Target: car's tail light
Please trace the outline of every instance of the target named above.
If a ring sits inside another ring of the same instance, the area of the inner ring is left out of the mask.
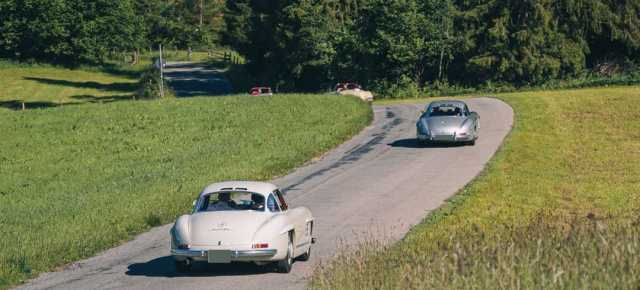
[[[252,247],[254,249],[264,248],[268,248],[268,244],[264,243],[265,244],[253,244]]]
[[[179,249],[183,249],[188,250],[190,247],[190,245],[186,244],[181,244],[177,245],[178,250]]]

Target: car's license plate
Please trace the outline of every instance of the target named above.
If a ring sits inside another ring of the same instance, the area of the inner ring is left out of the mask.
[[[230,263],[231,261],[231,251],[227,250],[209,250],[208,253],[208,263]]]

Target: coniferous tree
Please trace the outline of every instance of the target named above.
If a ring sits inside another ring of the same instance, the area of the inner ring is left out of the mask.
[[[471,73],[464,75],[471,79],[502,81],[519,84],[538,83],[567,74],[576,74],[584,65],[585,56],[582,43],[579,38],[569,37],[563,33],[560,23],[554,13],[554,1],[550,0],[530,1],[521,1],[509,0],[505,1],[491,0],[482,1],[461,1],[458,5],[463,10],[458,29],[467,33],[469,41],[464,52],[468,57],[461,60],[464,64],[464,70]]]

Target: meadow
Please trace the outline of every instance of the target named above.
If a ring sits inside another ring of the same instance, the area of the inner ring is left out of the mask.
[[[267,180],[286,173],[348,139],[372,121],[369,107],[356,99],[327,95],[278,95],[262,98],[239,96],[216,98],[206,97],[134,101],[131,97],[137,87],[140,70],[136,66],[88,67],[69,69],[39,65],[34,66],[0,63],[0,194],[0,289],[9,288],[37,275],[119,244],[150,228],[171,222],[181,214],[189,211],[191,202],[204,185],[216,181],[234,179]],[[371,242],[343,250],[342,258],[317,268],[309,287],[338,289],[367,288],[608,288],[637,289],[640,285],[640,229],[640,113],[640,86],[556,91],[541,91],[490,95],[513,105],[516,116],[514,127],[484,172],[411,231],[402,241],[391,245]],[[406,99],[394,101],[377,101],[373,104],[426,101],[435,99]],[[231,73],[240,66],[220,66]],[[19,111],[21,102],[26,102],[27,111]],[[181,61],[182,51],[171,57]]]
[[[228,180],[268,180],[291,171],[312,159],[337,146],[369,124],[372,119],[371,107],[358,99],[329,95],[277,95],[261,98],[240,95],[227,97],[169,98],[154,100],[121,101],[4,112],[0,113],[0,203],[0,290],[22,283],[44,271],[48,271],[114,246],[154,227],[172,222],[180,215],[190,211],[192,202],[203,187],[212,182]]]
[[[26,109],[80,104],[92,102],[109,102],[127,99],[131,99],[133,94],[138,87],[140,73],[144,66],[133,66],[129,64],[115,63],[108,64],[103,67],[89,67],[65,68],[48,65],[36,64],[20,64],[13,62],[0,60],[0,113],[12,110],[20,110],[23,102]]]
[[[343,249],[340,258],[317,269],[309,285],[313,289],[438,289],[551,288],[638,289],[640,285],[640,126],[640,87],[599,88],[559,91],[544,91],[490,95],[509,103],[515,110],[515,125],[496,154],[477,178],[449,199],[445,205],[432,212],[401,241],[390,245],[380,242],[363,242],[357,246]]]

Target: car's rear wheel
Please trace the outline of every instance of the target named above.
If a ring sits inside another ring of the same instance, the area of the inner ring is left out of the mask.
[[[420,146],[425,146],[427,143],[427,141],[421,140],[418,139],[417,141],[417,145]]]
[[[289,239],[287,249],[287,253],[286,258],[278,262],[277,267],[277,271],[283,273],[289,273],[291,270],[293,261],[292,257],[293,247],[291,236]]]
[[[185,263],[181,261],[178,261],[174,260],[174,265],[177,273],[186,273],[191,271],[192,267],[192,263],[185,265]]]

